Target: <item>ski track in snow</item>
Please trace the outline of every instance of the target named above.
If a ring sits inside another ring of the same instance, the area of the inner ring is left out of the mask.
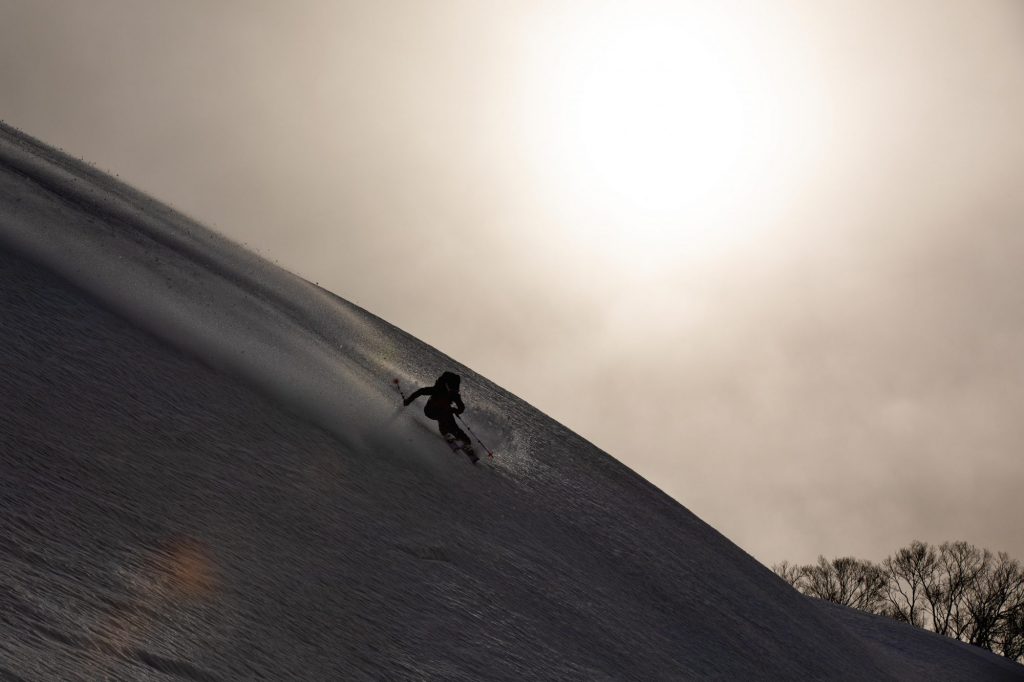
[[[0,128],[0,298],[3,315],[3,403],[0,407],[0,679],[167,680],[290,679],[561,679],[1023,679],[1024,668],[934,635],[807,600],[672,499],[584,440],[450,358],[337,297],[289,274],[130,189],[7,128]],[[409,387],[427,384],[444,368],[463,374],[467,421],[497,455],[475,467],[451,453],[416,406],[401,410],[392,377]]]

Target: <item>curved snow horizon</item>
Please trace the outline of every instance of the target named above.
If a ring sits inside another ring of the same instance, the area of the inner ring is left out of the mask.
[[[809,600],[668,496],[604,452],[463,365],[343,299],[309,283],[85,164],[0,124],[0,252],[5,328],[5,402],[0,412],[5,554],[0,603],[11,616],[0,627],[0,676],[27,679],[226,679],[294,677],[308,679],[1024,679],[1024,666],[912,627]],[[410,387],[428,384],[445,368],[462,373],[467,420],[496,456],[476,467],[451,454],[417,407],[402,409],[392,379]]]

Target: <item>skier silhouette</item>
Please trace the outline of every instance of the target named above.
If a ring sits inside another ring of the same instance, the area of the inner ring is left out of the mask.
[[[473,448],[469,437],[456,425],[455,416],[465,412],[465,407],[459,392],[461,377],[451,372],[445,370],[432,386],[419,388],[403,401],[406,407],[423,394],[429,396],[423,412],[427,417],[438,422],[438,429],[453,450],[461,449],[475,464],[479,459]]]

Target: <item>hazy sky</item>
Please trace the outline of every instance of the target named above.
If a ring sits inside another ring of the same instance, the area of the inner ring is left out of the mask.
[[[766,563],[847,554],[878,560],[914,540],[962,539],[1024,559],[1024,30],[1024,5],[1014,0],[790,2],[302,2],[178,0],[0,0],[0,118],[119,177],[438,347],[534,404],[638,471]]]

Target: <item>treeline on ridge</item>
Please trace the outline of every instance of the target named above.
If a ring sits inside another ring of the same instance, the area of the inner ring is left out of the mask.
[[[1002,552],[994,554],[963,541],[943,543],[937,546],[915,541],[878,564],[851,557],[828,559],[820,555],[816,564],[797,565],[784,561],[771,567],[773,571],[803,594],[875,614],[884,615],[995,652],[1018,662],[1024,662],[1024,571],[1019,562]]]

